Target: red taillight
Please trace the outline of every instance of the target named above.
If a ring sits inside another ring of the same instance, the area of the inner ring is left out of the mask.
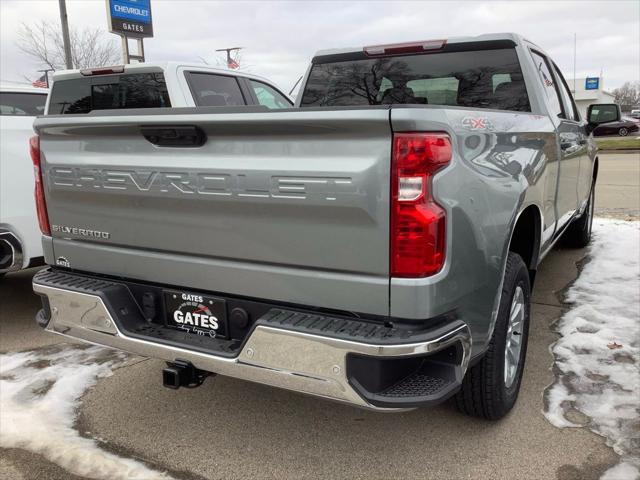
[[[50,236],[51,234],[47,211],[43,185],[40,158],[40,147],[39,136],[36,135],[31,137],[29,141],[30,153],[34,168],[35,186],[35,191],[34,191],[37,215],[40,229],[43,234]]]
[[[446,133],[394,133],[393,143],[392,172],[391,249],[391,275],[395,277],[423,277],[435,274],[442,268],[445,259],[446,227],[445,210],[436,203],[432,196],[431,181],[433,175],[451,161],[452,151],[450,139]]]

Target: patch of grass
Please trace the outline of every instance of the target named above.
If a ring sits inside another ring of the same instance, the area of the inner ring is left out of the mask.
[[[627,138],[604,138],[596,139],[597,144],[599,149],[606,150],[621,150],[636,149],[640,149],[640,137],[631,137]]]

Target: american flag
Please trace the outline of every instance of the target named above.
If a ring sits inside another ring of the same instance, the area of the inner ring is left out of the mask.
[[[47,79],[46,74],[43,74],[41,77],[31,83],[34,87],[43,88],[48,88]]]
[[[229,57],[227,61],[228,67],[228,68],[232,69],[236,69],[240,66],[238,62]]]

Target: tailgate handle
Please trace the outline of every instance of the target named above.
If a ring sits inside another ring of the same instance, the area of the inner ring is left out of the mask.
[[[152,126],[146,127],[142,126],[141,131],[142,135],[151,143],[160,147],[201,147],[206,141],[207,137],[203,130],[196,126]]]

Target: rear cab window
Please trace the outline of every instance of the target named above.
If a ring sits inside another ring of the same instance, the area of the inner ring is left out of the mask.
[[[377,105],[394,104],[423,104],[457,106],[529,112],[531,108],[515,47],[463,51],[458,45],[454,51],[446,51],[423,54],[383,56],[374,58],[356,54],[350,56],[357,58],[333,61],[326,61],[321,57],[314,62],[302,95],[300,107]]]
[[[152,73],[136,73],[113,75],[102,75],[58,80],[54,81],[47,114],[79,114],[88,113],[94,110],[102,110],[140,108],[155,108],[172,107],[164,76],[160,71]]]
[[[15,92],[0,92],[0,115],[5,116],[36,116],[44,114],[47,94]]]

